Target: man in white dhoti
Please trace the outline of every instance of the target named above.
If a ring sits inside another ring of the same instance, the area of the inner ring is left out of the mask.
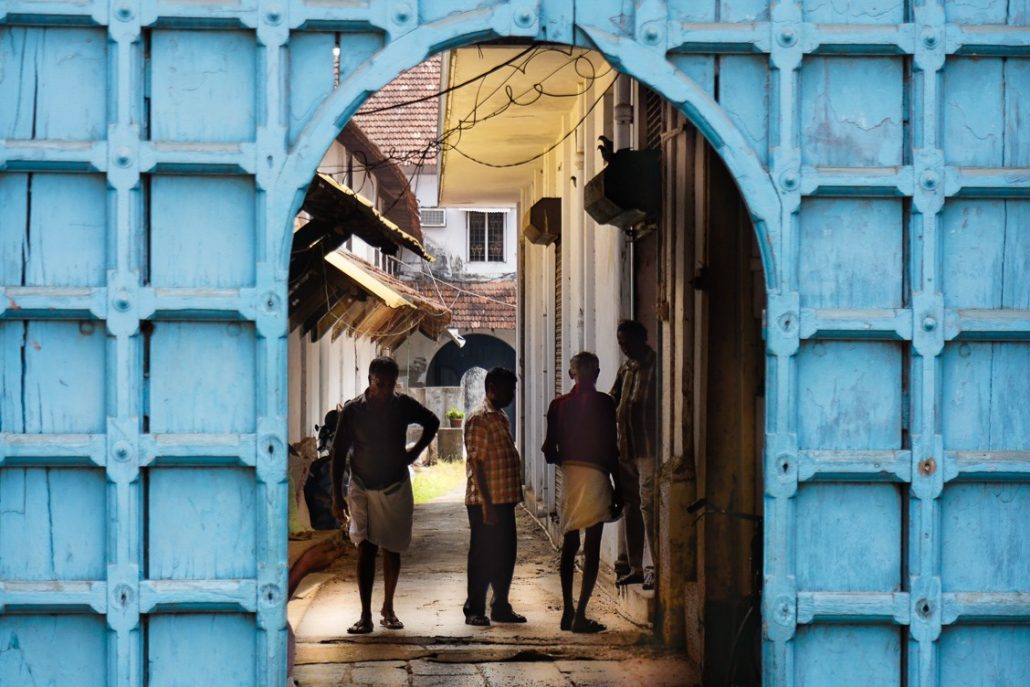
[[[581,633],[597,633],[607,628],[586,616],[586,608],[598,575],[600,545],[604,522],[619,518],[622,508],[615,404],[612,397],[597,390],[596,383],[599,373],[599,360],[593,353],[582,352],[571,358],[569,375],[576,383],[571,393],[555,399],[548,410],[546,439],[542,449],[548,463],[558,464],[563,473],[561,524],[564,533],[560,569],[564,606],[560,629]],[[573,601],[573,579],[575,558],[580,548],[580,529],[586,530],[584,568],[578,604]]]
[[[350,520],[349,537],[358,546],[357,567],[361,616],[347,631],[352,634],[365,634],[373,630],[370,606],[378,551],[382,547],[385,595],[379,624],[388,629],[402,629],[403,625],[394,612],[393,600],[400,569],[400,554],[410,546],[414,504],[408,469],[435,436],[440,424],[436,415],[409,396],[395,392],[399,367],[391,357],[378,357],[369,366],[369,386],[365,393],[347,403],[341,411],[332,449],[332,461],[334,513],[341,523]],[[411,424],[422,425],[422,435],[411,449],[406,449],[407,428]],[[347,500],[343,498],[342,479],[349,453],[351,472]]]

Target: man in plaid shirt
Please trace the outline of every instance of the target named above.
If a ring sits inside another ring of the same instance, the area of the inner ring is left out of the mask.
[[[527,619],[513,610],[508,599],[517,553],[515,506],[523,500],[522,491],[521,460],[513,440],[508,419],[503,410],[514,399],[517,377],[511,370],[495,368],[487,374],[485,382],[486,398],[481,406],[466,417],[464,431],[467,454],[467,480],[466,503],[471,532],[468,559],[468,595],[463,609],[467,625],[486,626],[491,622],[524,623]],[[486,591],[491,585],[493,589],[490,618],[486,616]]]

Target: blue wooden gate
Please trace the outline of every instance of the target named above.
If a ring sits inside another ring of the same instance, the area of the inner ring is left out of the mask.
[[[682,0],[358,0],[331,3],[300,0],[0,0],[0,683],[7,685],[282,685],[285,677],[285,300],[292,217],[321,155],[366,95],[434,52],[492,37],[532,38],[590,46],[674,102],[707,135],[734,175],[753,215],[768,279],[765,672],[767,685],[1024,685],[1030,683],[1030,386],[1030,9],[1018,2]],[[340,47],[340,86],[334,90],[333,47]]]

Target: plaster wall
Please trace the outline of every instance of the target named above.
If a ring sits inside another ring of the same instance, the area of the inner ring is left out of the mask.
[[[542,197],[562,197],[562,241],[547,247],[523,242],[524,300],[520,307],[520,321],[525,329],[519,354],[524,377],[521,394],[523,428],[520,437],[529,505],[557,534],[557,521],[553,467],[546,464],[540,451],[546,429],[545,415],[549,404],[555,395],[569,391],[572,385],[565,372],[570,356],[582,350],[594,351],[602,361],[598,387],[605,392],[611,388],[623,359],[615,337],[617,322],[630,314],[623,309],[624,293],[630,286],[621,276],[628,253],[625,237],[614,227],[597,225],[583,209],[583,186],[605,165],[596,147],[597,136],[611,136],[611,102],[606,98],[586,119],[575,135],[571,136],[541,160],[520,195],[520,213]],[[561,124],[565,132],[575,126],[607,84],[597,84],[579,97]],[[560,347],[556,353],[555,265],[558,250],[561,256]],[[602,559],[612,564],[617,556],[616,527],[607,527],[602,547]]]

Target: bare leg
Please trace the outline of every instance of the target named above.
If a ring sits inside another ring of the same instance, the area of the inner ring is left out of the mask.
[[[356,565],[361,606],[361,618],[347,631],[352,634],[364,634],[372,631],[371,613],[370,606],[375,574],[375,563],[378,550],[377,546],[367,541],[362,541],[358,546],[358,552]]]
[[[390,629],[400,629],[404,626],[396,617],[393,604],[394,596],[400,574],[401,558],[399,553],[383,549],[384,591],[384,600],[381,612],[383,619],[381,624]]]
[[[578,529],[565,534],[561,551],[560,568],[560,575],[563,598],[563,613],[560,627],[564,630],[570,630],[575,613],[574,610],[575,604],[573,597],[574,565],[576,556],[580,546],[580,537]]]
[[[600,522],[587,529],[584,543],[585,557],[583,575],[579,600],[572,629],[577,632],[598,632],[606,628],[602,625],[586,617],[586,608],[596,582],[599,564],[599,553],[604,523]]]

